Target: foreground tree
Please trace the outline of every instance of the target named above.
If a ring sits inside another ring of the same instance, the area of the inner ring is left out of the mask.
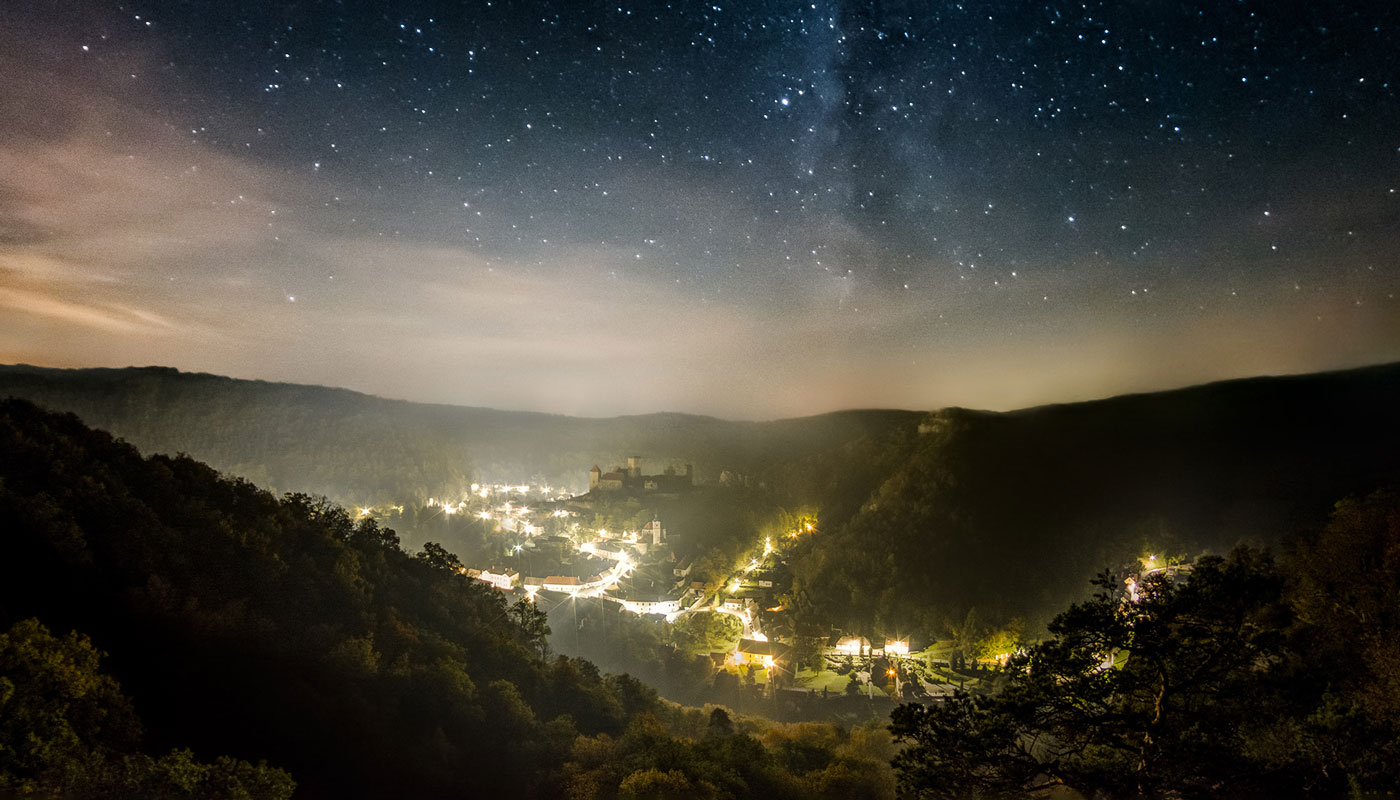
[[[994,698],[960,695],[944,707],[900,706],[893,715],[892,732],[909,746],[894,761],[903,787],[910,795],[932,797],[999,797],[1023,795],[1034,787],[1057,783],[1103,797],[1214,797],[1335,796],[1371,786],[1384,787],[1389,778],[1366,753],[1395,745],[1394,725],[1361,717],[1298,666],[1307,659],[1289,645],[1294,626],[1285,578],[1268,555],[1240,549],[1227,558],[1207,558],[1173,580],[1160,573],[1142,576],[1134,600],[1106,575],[1095,581],[1101,590],[1091,601],[1073,606],[1050,625],[1051,638],[1011,663],[1008,687]]]
[[[1338,689],[1376,718],[1400,718],[1400,619],[1400,492],[1382,491],[1362,500],[1349,500],[1339,503],[1329,525],[1317,537],[1297,543],[1295,560],[1298,579],[1292,597],[1296,613],[1307,625],[1299,633],[1308,640],[1298,646],[1326,655],[1327,662],[1346,661],[1349,668],[1339,676]]]
[[[704,654],[731,651],[739,644],[744,625],[733,615],[716,612],[691,614],[685,617],[673,628],[673,635],[678,646],[687,652],[695,654]]]
[[[176,750],[158,759],[135,751],[142,731],[130,704],[114,680],[99,670],[100,655],[85,636],[73,633],[61,638],[52,636],[37,620],[29,619],[17,623],[0,636],[0,787],[24,794],[73,798],[198,798],[252,800],[283,800],[290,797],[295,786],[287,772],[222,756],[211,764],[198,762],[189,750]]]

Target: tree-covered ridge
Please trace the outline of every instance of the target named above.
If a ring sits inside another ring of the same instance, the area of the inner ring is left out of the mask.
[[[909,796],[946,798],[1025,797],[1029,788],[1065,785],[1091,797],[1389,797],[1400,784],[1400,555],[1400,495],[1383,491],[1363,500],[1342,503],[1325,531],[1296,540],[1282,560],[1249,548],[1202,560],[1171,578],[1166,571],[1147,572],[1131,588],[1105,574],[1094,599],[1075,605],[1052,621],[1049,638],[1012,661],[1005,687],[994,696],[959,696],[943,707],[901,706],[893,715],[893,732],[909,745],[895,760],[902,786]]]
[[[188,457],[141,456],[135,449],[66,415],[49,414],[21,400],[0,401],[0,518],[5,519],[0,564],[0,625],[35,617],[52,630],[80,630],[111,656],[106,665],[147,727],[150,751],[190,748],[182,763],[188,772],[218,756],[269,763],[290,773],[304,797],[375,797],[574,796],[604,798],[645,796],[654,771],[718,797],[807,797],[854,769],[884,776],[859,796],[888,797],[887,757],[828,743],[804,759],[788,759],[779,739],[760,741],[765,729],[734,730],[725,745],[696,745],[695,715],[658,701],[654,692],[629,676],[603,676],[587,661],[547,655],[544,614],[460,574],[456,556],[436,546],[411,556],[373,519],[354,520],[340,507],[302,495],[277,498],[242,479],[227,479]],[[630,771],[603,770],[584,757],[601,746],[626,749],[639,729],[664,748],[627,755]]]
[[[341,508],[296,495],[280,501],[243,480],[225,480],[192,459],[156,456],[144,462],[134,449],[67,417],[52,416],[10,400],[0,416],[0,447],[5,453],[0,505],[9,527],[2,606],[9,617],[37,616],[53,625],[83,630],[113,655],[113,670],[144,707],[141,714],[158,731],[188,726],[192,747],[269,759],[314,785],[370,794],[395,790],[434,795],[453,785],[503,786],[543,780],[525,766],[537,760],[561,763],[577,727],[586,731],[621,730],[626,712],[621,694],[585,663],[540,660],[544,631],[520,624],[498,592],[400,550],[393,535],[369,520],[355,524]],[[502,737],[480,737],[485,727],[516,732],[508,747]]]
[[[776,473],[774,484],[786,487],[793,501],[822,504],[822,533],[794,561],[797,595],[806,601],[811,616],[860,630],[937,633],[976,607],[985,619],[1024,617],[1036,627],[1078,597],[1096,570],[1144,556],[1227,552],[1237,543],[1275,544],[1291,533],[1320,526],[1337,497],[1367,493],[1400,477],[1400,368],[1394,365],[1342,373],[1237,381],[1177,391],[999,414],[950,409],[928,416],[916,437],[869,439],[864,457],[848,458],[849,448]],[[874,463],[890,466],[888,471],[860,469]]]

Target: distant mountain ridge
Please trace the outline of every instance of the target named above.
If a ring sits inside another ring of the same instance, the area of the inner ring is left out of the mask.
[[[367,503],[458,492],[475,479],[502,481],[539,480],[585,489],[587,468],[594,463],[637,453],[652,467],[691,462],[701,480],[715,480],[722,470],[751,475],[771,466],[774,460],[832,447],[849,437],[896,427],[912,429],[922,413],[905,411],[849,411],[775,422],[738,422],[697,415],[666,413],[608,418],[588,418],[391,400],[337,388],[238,379],[161,367],[62,369],[17,365],[0,367],[0,396],[18,396],[52,409],[74,412],[88,424],[114,433],[146,452],[187,453],[219,469],[282,491],[309,491],[344,501]]]

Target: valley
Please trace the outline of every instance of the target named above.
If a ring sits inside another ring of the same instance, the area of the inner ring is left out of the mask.
[[[891,797],[894,771],[951,770],[1016,749],[1016,737],[976,752],[957,749],[996,726],[941,737],[993,707],[1031,736],[1047,723],[1062,740],[1078,728],[1014,704],[1049,704],[1080,675],[1121,677],[1114,697],[1135,698],[1146,662],[1129,643],[1148,631],[1144,608],[1198,603],[1211,632],[1189,650],[1162,628],[1162,664],[1201,653],[1230,668],[1208,680],[1266,694],[1247,665],[1292,662],[1312,641],[1331,665],[1350,651],[1323,633],[1352,626],[1315,598],[1358,589],[1306,553],[1336,551],[1335,564],[1368,564],[1400,469],[1400,366],[1321,375],[1259,379],[1002,414],[953,409],[930,412],[854,412],[762,424],[676,417],[585,421],[419,407],[312,387],[256,385],[170,371],[68,371],[0,366],[0,390],[99,421],[153,453],[147,457],[79,420],[9,400],[1,498],[17,524],[3,605],[8,616],[90,633],[156,733],[156,742],[282,766],[319,796],[369,796],[405,780],[429,796],[448,796],[470,765],[509,763],[501,772],[544,792],[611,774],[589,752],[653,752],[647,740],[687,749],[686,776],[738,762],[720,743],[735,735],[755,749],[735,797],[767,784],[780,796],[806,796],[831,780],[833,796]],[[403,743],[374,758],[331,736],[315,746],[267,736],[271,725],[328,733],[338,727],[398,730]],[[1388,681],[1388,646],[1373,630],[1389,612],[1372,611],[1360,628],[1363,684],[1335,683],[1350,705]],[[525,760],[464,750],[487,718],[514,728],[509,740],[533,743]],[[1278,725],[1314,714],[1328,681],[1305,669],[1280,683],[1307,700]],[[281,475],[275,494],[233,471],[253,458],[253,472]],[[421,476],[411,487],[375,479],[381,470]],[[1093,786],[1098,774],[1071,761],[1066,777]],[[216,386],[241,396],[238,414],[226,414]],[[360,759],[354,778],[317,765]],[[573,467],[537,456],[555,440]],[[1017,755],[1026,769],[1051,769],[1039,753]],[[860,770],[859,791],[835,779],[845,768]],[[428,747],[442,725],[452,729],[446,751]],[[1081,634],[1117,644],[1075,650]],[[511,434],[466,420],[511,420]],[[821,754],[809,760],[790,749],[801,739]],[[1285,624],[1293,639],[1253,637]],[[205,709],[198,725],[180,712],[189,704]],[[1364,738],[1392,723],[1367,717]],[[265,682],[289,680],[264,697]]]

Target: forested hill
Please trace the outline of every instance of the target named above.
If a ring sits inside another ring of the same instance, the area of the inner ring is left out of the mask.
[[[586,472],[595,462],[607,469],[629,453],[643,456],[645,469],[658,472],[667,465],[692,464],[699,479],[713,481],[724,471],[750,476],[786,459],[823,451],[868,434],[898,429],[912,431],[920,413],[899,411],[850,411],[775,422],[736,422],[686,414],[659,414],[599,419],[396,401],[325,387],[243,380],[160,367],[63,370],[19,365],[0,367],[0,397],[18,396],[53,410],[73,412],[90,425],[113,433],[149,453],[186,453],[228,474],[238,475],[277,491],[302,491],[366,505],[458,493],[473,481],[537,481],[586,488]]]
[[[654,692],[627,676],[602,676],[588,661],[547,656],[544,613],[461,574],[459,562],[439,546],[405,554],[392,532],[340,508],[296,494],[281,498],[185,457],[143,456],[106,433],[16,399],[0,400],[0,789],[53,798],[890,797],[888,750],[854,752],[833,728],[758,729],[721,713],[704,714],[659,703]],[[156,762],[136,752],[136,717],[152,751],[182,748]]]
[[[1226,551],[1237,542],[1278,544],[1300,529],[1320,527],[1336,501],[1400,482],[1400,364],[1335,373],[1232,381],[1175,391],[999,413],[949,409],[930,415],[912,440],[891,439],[786,465],[765,479],[783,495],[823,506],[823,532],[795,561],[799,598],[808,602],[813,617],[873,631],[945,631],[962,625],[970,608],[977,608],[982,619],[1027,616],[1040,619],[1082,593],[1096,571],[1152,554],[1164,557]]]
[[[454,573],[448,564],[399,552],[392,534],[369,522],[354,524],[342,509],[298,498],[279,501],[247,482],[225,480],[197,461],[156,456],[146,461],[132,448],[67,416],[50,415],[20,400],[0,400],[0,513],[5,519],[0,577],[0,623],[35,617],[54,631],[79,630],[112,655],[109,664],[157,743],[264,760],[291,771],[311,796],[442,796],[446,787],[481,780],[501,791],[529,780],[534,760],[560,767],[576,731],[621,731],[627,711],[624,693],[573,662],[541,661],[542,621],[528,609],[513,613],[499,593]],[[571,724],[545,724],[563,712],[573,715]]]

